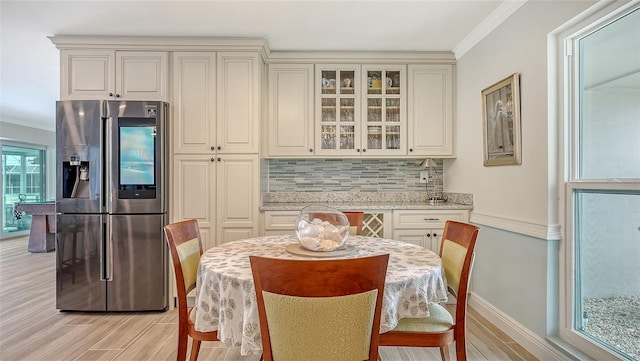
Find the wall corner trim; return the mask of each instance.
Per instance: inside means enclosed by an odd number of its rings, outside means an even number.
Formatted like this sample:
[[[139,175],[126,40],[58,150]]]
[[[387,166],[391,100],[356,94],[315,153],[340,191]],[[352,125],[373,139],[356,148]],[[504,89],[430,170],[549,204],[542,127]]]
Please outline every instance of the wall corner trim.
[[[549,241],[559,240],[561,239],[560,226],[559,224],[552,224],[550,225],[534,223],[529,221],[518,220],[514,219],[472,212],[470,216],[470,222],[512,232],[521,234]]]
[[[566,360],[566,356],[557,351],[542,338],[531,331],[486,301],[476,294],[472,292],[469,298],[469,305],[481,315],[504,332],[515,341],[540,360]]]

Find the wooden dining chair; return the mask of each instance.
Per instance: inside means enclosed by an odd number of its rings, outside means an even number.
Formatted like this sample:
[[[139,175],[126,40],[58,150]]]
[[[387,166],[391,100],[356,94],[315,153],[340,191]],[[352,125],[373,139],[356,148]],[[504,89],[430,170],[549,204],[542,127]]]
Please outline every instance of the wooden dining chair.
[[[361,235],[362,231],[364,212],[358,211],[350,211],[348,212],[343,212],[347,217],[349,219],[350,227],[350,234],[355,235]]]
[[[199,261],[203,251],[198,223],[194,218],[170,224],[164,227],[166,240],[169,247],[174,267],[178,300],[178,344],[177,361],[186,361],[188,338],[192,337],[190,360],[197,360],[199,352],[201,341],[218,341],[217,331],[205,332],[196,331],[194,326],[195,308],[189,308],[187,304],[187,294],[195,288]]]
[[[349,222],[350,226],[349,234],[354,235],[361,235],[362,229],[363,224],[364,212],[354,211],[349,212],[341,212],[345,214]],[[333,213],[310,213],[309,215],[310,219],[317,218],[323,221],[327,221],[332,223],[336,223],[338,215]]]
[[[349,259],[309,260],[297,260],[249,256],[255,286],[264,360],[319,360],[345,361],[350,360],[378,360],[378,343],[384,286],[389,254]]]
[[[415,347],[439,347],[442,359],[448,361],[449,357],[448,345],[455,341],[456,357],[458,361],[466,361],[466,323],[467,291],[478,230],[478,227],[465,223],[454,221],[446,221],[441,243],[440,252],[449,290],[456,298],[455,315],[455,323],[452,316],[443,305],[435,304],[428,304],[429,316],[425,318],[401,318],[397,326],[391,331],[381,334],[380,339],[380,346]]]

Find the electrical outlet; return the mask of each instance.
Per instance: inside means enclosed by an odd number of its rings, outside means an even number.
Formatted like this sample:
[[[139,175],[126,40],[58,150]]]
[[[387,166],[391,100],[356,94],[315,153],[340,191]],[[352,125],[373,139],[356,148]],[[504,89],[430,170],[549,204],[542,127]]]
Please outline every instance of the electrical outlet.
[[[427,171],[420,171],[420,178],[419,182],[422,183],[428,183],[429,172]]]

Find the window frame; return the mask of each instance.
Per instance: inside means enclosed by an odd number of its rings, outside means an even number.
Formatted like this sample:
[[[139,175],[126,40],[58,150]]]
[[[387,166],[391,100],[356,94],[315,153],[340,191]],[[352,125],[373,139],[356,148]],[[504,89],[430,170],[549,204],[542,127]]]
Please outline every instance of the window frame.
[[[558,92],[559,146],[560,153],[559,162],[559,219],[563,232],[563,241],[560,248],[559,287],[559,335],[562,340],[597,359],[623,359],[621,355],[595,341],[575,329],[576,313],[574,301],[576,296],[576,259],[574,258],[576,250],[575,236],[574,232],[576,212],[576,194],[582,190],[606,193],[612,192],[629,194],[640,192],[640,179],[579,179],[580,151],[579,147],[580,133],[579,71],[578,42],[583,38],[634,11],[640,11],[640,5],[636,2],[617,2],[609,3],[601,2],[563,29],[556,39]]]

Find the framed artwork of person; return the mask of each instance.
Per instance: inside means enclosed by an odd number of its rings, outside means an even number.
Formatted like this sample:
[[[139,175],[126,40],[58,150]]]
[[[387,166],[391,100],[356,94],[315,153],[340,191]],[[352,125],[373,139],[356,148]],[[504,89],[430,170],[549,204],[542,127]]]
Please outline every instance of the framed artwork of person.
[[[515,73],[510,76],[490,86],[482,91],[483,119],[484,145],[484,166],[505,165],[521,165],[520,101],[519,74]]]

